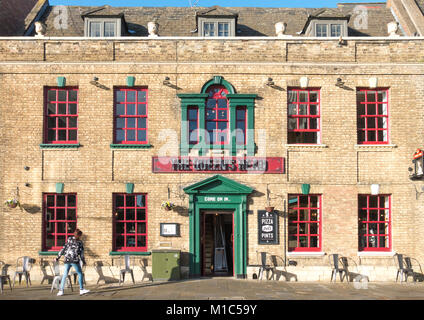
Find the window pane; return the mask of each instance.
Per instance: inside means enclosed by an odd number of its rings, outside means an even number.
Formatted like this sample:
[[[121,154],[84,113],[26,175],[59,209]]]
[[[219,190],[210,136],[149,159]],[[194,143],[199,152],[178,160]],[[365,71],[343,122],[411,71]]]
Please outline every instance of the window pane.
[[[52,114],[56,114],[56,104],[50,103],[47,106],[47,112],[49,115]]]
[[[136,119],[134,118],[127,118],[127,128],[135,128],[136,123]]]
[[[137,114],[140,115],[146,115],[146,105],[142,104],[138,104],[137,109]]]
[[[55,90],[48,90],[48,92],[47,97],[48,101],[56,101],[56,95],[57,91]]]
[[[118,104],[116,110],[116,114],[119,115],[125,115],[125,104]]]
[[[101,23],[99,22],[91,22],[90,25],[90,37],[100,37],[101,35]]]
[[[137,119],[137,127],[140,128],[146,128],[146,118],[141,118]]]
[[[105,22],[104,27],[104,36],[107,37],[113,37],[115,36],[115,32],[116,24],[115,22]]]
[[[50,117],[49,119],[48,117],[48,128],[56,128],[56,119],[58,118],[54,117]]]
[[[127,137],[126,141],[135,141],[136,139],[136,131],[134,130],[127,130]]]
[[[137,220],[146,220],[146,216],[145,209],[137,209]]]
[[[67,101],[67,91],[63,90],[58,90],[58,101],[63,101],[63,102]]]
[[[126,201],[125,205],[128,207],[134,207],[135,205],[135,200],[134,196],[128,195],[126,197]]]
[[[136,102],[136,91],[127,91],[127,102]]]
[[[69,117],[68,120],[68,127],[71,128],[76,128],[77,126],[77,118],[75,117]]]
[[[124,233],[124,227],[125,223],[116,223],[116,230],[115,228],[116,233],[120,234]]]
[[[140,247],[145,247],[146,245],[146,236],[137,236],[137,246]]]
[[[117,250],[118,249],[124,247],[124,236],[122,235],[118,235],[116,238],[116,242],[115,242]]]
[[[146,223],[137,223],[137,233],[146,233]]]
[[[67,220],[76,220],[76,209],[67,209]]]
[[[58,114],[67,114],[66,104],[60,104],[62,103],[58,104]]]
[[[76,102],[77,100],[77,93],[79,93],[75,90],[70,90],[68,96],[69,94],[68,99],[68,101],[71,101]]]
[[[58,127],[61,128],[65,128],[67,127],[66,122],[66,118],[62,117],[58,117]]]
[[[133,236],[127,236],[127,240],[126,245],[128,247],[135,247],[135,237]]]
[[[65,220],[66,218],[65,213],[65,209],[56,209],[56,220]]]
[[[146,132],[145,130],[138,130],[137,133],[137,141],[141,141],[142,142],[147,141]]]
[[[75,104],[70,104],[68,105],[69,107],[69,114],[76,115],[77,113],[77,105]]]
[[[135,209],[126,209],[126,220],[135,220]]]
[[[146,102],[146,91],[142,90],[143,91],[138,91],[138,95],[137,100],[139,102]]]
[[[135,115],[135,104],[127,104],[127,115]]]
[[[117,142],[121,142],[125,140],[125,131],[123,130],[117,130],[116,133],[116,140]]]
[[[135,233],[135,223],[126,223],[126,233],[129,234],[127,233],[131,234]]]
[[[125,91],[116,91],[116,101],[119,102],[125,102]]]
[[[117,123],[116,124],[117,128],[124,128],[125,126],[125,118],[118,118],[116,119]]]
[[[69,130],[69,135],[68,140],[71,141],[77,141],[77,130]]]

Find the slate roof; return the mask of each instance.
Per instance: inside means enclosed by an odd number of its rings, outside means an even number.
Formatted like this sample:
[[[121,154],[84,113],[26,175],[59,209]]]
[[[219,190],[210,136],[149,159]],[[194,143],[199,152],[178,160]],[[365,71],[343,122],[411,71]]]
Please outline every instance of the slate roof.
[[[130,32],[129,36],[148,36],[147,23],[156,20],[159,24],[159,36],[197,37],[196,14],[214,15],[221,14],[232,14],[237,15],[237,29],[236,36],[250,37],[261,36],[275,36],[275,22],[287,22],[286,34],[296,36],[304,28],[309,16],[321,9],[307,8],[275,8],[243,7],[187,7],[113,7],[107,6],[93,14],[105,14],[116,15],[123,13]],[[349,36],[387,36],[387,23],[395,20],[385,3],[367,3],[362,5],[368,6],[368,28],[361,29],[355,28],[355,7],[359,4],[343,4],[335,8],[325,9],[321,14],[328,16],[332,14],[342,17],[350,15]],[[100,7],[67,6],[68,16],[66,28],[55,28],[55,15],[51,5],[41,19],[47,26],[46,36],[84,36],[84,24],[81,15],[86,12]]]

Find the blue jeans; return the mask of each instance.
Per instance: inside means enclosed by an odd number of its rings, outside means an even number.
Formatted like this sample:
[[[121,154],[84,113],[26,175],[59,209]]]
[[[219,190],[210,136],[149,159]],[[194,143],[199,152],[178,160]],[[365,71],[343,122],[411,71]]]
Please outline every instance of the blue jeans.
[[[80,264],[70,263],[65,263],[65,267],[64,272],[60,285],[60,290],[63,291],[69,271],[72,265],[77,272],[78,276],[78,280],[80,288],[81,291],[83,288],[83,276]]]

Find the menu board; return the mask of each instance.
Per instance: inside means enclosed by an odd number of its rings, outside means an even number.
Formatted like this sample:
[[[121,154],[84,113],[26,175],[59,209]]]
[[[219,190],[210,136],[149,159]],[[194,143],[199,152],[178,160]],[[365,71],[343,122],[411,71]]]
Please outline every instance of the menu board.
[[[268,212],[264,210],[258,210],[258,244],[279,244],[278,223],[278,215],[274,212]]]

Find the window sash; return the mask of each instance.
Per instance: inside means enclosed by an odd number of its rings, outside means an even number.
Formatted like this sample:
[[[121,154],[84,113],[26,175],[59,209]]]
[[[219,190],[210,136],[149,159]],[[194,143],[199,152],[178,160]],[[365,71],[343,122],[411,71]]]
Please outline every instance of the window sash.
[[[391,195],[358,195],[358,251],[391,251]],[[361,205],[361,203],[365,203],[365,206]]]
[[[43,250],[48,251],[57,251],[61,249],[71,235],[72,236],[77,226],[77,194],[75,193],[60,194],[54,193],[43,193]],[[69,205],[73,197],[74,199],[75,205]],[[58,200],[59,197],[64,200],[62,205]],[[49,244],[49,238],[52,239],[54,244]],[[60,230],[61,226],[65,229]],[[51,203],[51,199],[53,199],[53,204]]]
[[[331,31],[331,37],[340,37],[342,34],[342,25],[340,24],[332,24],[330,25]]]
[[[316,37],[327,37],[328,31],[327,33],[328,25],[326,24],[316,24]]]
[[[288,89],[288,143],[303,144],[316,144],[320,143],[321,124],[320,109],[320,90],[315,88],[303,89],[293,89]],[[313,141],[305,141],[311,137],[315,137]],[[300,139],[296,138],[300,135]]]
[[[357,104],[358,122],[357,126],[358,134],[358,144],[389,144],[389,138],[388,134],[389,130],[388,99],[388,89],[358,89],[357,94]]]
[[[289,246],[288,250],[292,252],[300,251],[321,251],[322,238],[321,225],[322,214],[321,195],[309,195],[291,194],[288,196],[289,202],[289,215],[288,230]],[[306,198],[307,200],[306,205],[301,205]],[[290,203],[290,200],[297,200],[294,203]],[[314,207],[313,203],[317,203]]]
[[[78,88],[72,87],[61,88],[53,87],[45,87],[45,112],[44,121],[45,123],[44,142],[51,144],[74,144],[78,143]]]
[[[146,252],[148,247],[148,216],[147,193],[135,193],[131,194],[119,193],[115,193],[113,196],[113,245],[114,251]],[[138,197],[144,197],[138,199],[144,199],[144,203],[141,204],[137,203]],[[117,198],[122,198],[124,202],[120,206]],[[118,245],[118,243],[122,238],[122,245]]]
[[[225,145],[230,143],[229,139],[230,133],[230,114],[229,102],[226,96],[228,93],[224,86],[212,86],[208,92],[210,96],[206,100],[205,127],[207,132],[207,136],[206,140],[208,141],[210,145]],[[225,106],[222,105],[222,100],[225,100]],[[208,119],[208,115],[213,116]]]
[[[214,36],[221,37],[226,37],[230,36],[230,31],[231,27],[230,26],[231,22],[219,21],[212,21],[214,22],[208,21],[204,21],[203,24],[203,36],[206,37],[216,37]]]
[[[114,144],[148,144],[148,93],[146,88],[115,88],[114,127]]]

